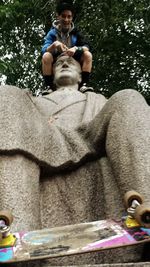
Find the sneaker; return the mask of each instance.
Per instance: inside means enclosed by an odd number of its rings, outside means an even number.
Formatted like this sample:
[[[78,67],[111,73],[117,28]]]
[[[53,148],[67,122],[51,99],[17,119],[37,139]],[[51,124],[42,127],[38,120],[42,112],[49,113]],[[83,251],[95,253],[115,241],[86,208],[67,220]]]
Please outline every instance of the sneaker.
[[[39,89],[35,91],[34,96],[37,97],[42,96],[42,91],[43,90]]]
[[[45,95],[52,93],[53,91],[50,86],[47,86],[45,90],[42,91],[42,96]]]
[[[83,93],[88,92],[94,92],[94,89],[92,87],[88,87],[85,83],[79,88],[79,91]]]

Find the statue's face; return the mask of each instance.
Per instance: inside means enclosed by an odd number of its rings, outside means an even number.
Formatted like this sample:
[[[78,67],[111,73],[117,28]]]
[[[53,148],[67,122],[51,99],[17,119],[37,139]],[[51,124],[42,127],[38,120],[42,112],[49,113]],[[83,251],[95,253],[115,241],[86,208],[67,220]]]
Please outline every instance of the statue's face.
[[[72,57],[66,56],[60,56],[62,57],[58,58],[54,66],[54,83],[59,86],[68,85],[73,85],[77,84],[81,82],[81,67],[79,63],[74,59]]]

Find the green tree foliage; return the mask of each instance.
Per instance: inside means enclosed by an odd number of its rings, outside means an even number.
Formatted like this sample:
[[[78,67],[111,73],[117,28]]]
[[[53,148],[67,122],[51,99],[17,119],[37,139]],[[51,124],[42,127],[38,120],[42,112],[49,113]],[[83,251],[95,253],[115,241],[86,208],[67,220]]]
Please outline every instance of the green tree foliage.
[[[83,28],[86,24],[86,30],[90,35],[93,47],[94,63],[95,61],[93,73],[94,78],[93,82],[94,86],[98,88],[97,90],[101,90],[104,94],[109,96],[120,89],[127,88],[136,88],[146,96],[147,96],[150,83],[149,77],[150,57],[149,55],[150,51],[150,1],[123,0],[125,1],[113,0],[97,1],[91,0],[93,1],[84,1],[82,10],[83,14],[80,24]]]
[[[36,87],[41,80],[40,69],[40,58],[41,40],[43,39],[44,31],[46,26],[47,11],[43,11],[44,7],[48,6],[46,2],[42,1],[32,1],[28,2],[20,0],[15,1],[3,1],[0,7],[0,22],[2,30],[2,38],[1,51],[1,61],[0,66],[2,70],[1,73],[7,76],[7,84],[12,84],[20,86],[21,88],[28,87],[34,91]],[[51,19],[49,15],[49,22]]]
[[[97,92],[101,92],[108,97],[117,91],[126,88],[134,88],[141,92],[150,104],[150,95],[149,91],[150,83],[150,14],[150,2],[147,0],[92,0],[76,0],[68,2],[74,2],[77,11],[75,18],[76,25],[80,27],[84,33],[89,35],[93,54],[93,67],[91,84]],[[34,91],[37,88],[42,85],[41,68],[41,49],[43,38],[50,27],[52,21],[55,17],[55,6],[58,1],[38,0],[25,1],[21,0],[7,1],[3,0],[0,6],[0,18],[2,43],[0,47],[0,69],[2,74],[7,76],[7,84],[12,84],[17,85],[23,88],[28,87]]]

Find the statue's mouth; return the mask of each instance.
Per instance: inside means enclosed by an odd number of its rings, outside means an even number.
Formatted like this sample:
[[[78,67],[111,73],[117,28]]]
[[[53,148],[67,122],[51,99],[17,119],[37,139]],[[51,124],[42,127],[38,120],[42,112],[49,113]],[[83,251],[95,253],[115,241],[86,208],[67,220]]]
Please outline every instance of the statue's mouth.
[[[70,72],[72,72],[68,69],[62,69],[61,72],[67,72],[65,71]]]

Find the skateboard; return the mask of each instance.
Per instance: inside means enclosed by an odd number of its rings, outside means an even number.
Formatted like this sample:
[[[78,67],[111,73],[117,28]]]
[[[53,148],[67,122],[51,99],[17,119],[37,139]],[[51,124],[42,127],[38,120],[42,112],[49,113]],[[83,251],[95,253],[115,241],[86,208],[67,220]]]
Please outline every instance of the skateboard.
[[[11,233],[10,228],[13,218],[12,214],[8,211],[0,211],[0,263],[24,262],[34,260],[51,258],[72,255],[80,254],[111,249],[120,247],[136,245],[140,243],[150,242],[150,207],[148,204],[144,204],[143,197],[138,193],[134,191],[128,191],[124,197],[124,201],[127,212],[119,221],[110,219],[64,226],[27,232],[25,231],[15,233]]]

